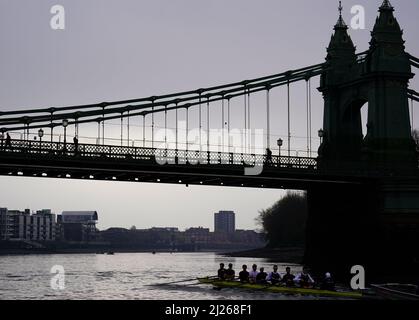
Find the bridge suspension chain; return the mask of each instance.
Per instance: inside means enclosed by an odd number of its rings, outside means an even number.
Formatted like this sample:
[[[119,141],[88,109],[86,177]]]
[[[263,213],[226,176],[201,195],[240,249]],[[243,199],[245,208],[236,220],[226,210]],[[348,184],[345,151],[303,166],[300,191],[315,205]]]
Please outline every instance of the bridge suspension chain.
[[[1,111],[0,116],[25,114],[42,113],[59,112],[75,110],[80,110],[96,108],[103,108],[111,106],[148,102],[153,100],[158,101],[169,99],[173,100],[178,97],[197,94],[198,91],[202,94],[210,94],[214,91],[227,89],[229,88],[242,86],[244,80],[239,82],[216,86],[195,90],[186,91],[158,96],[117,101],[96,103],[94,104],[79,105],[63,107],[53,107],[34,109],[28,109],[8,111]],[[326,67],[326,64],[323,63],[314,65],[290,71],[253,79],[245,81],[249,84],[257,84],[261,82],[272,81],[282,77],[288,73],[297,74],[313,69],[322,69]]]
[[[162,112],[165,105],[174,103],[174,101],[167,101],[159,103],[155,103],[155,98],[151,98],[151,103],[147,103],[140,105],[131,105],[115,108],[107,108],[103,105],[100,113],[97,111],[78,111],[78,119],[85,119],[87,120],[81,120],[80,123],[95,122],[95,119],[86,119],[86,118],[101,115],[104,120],[111,120],[115,118],[114,116],[105,117],[105,115],[116,113],[126,112],[127,110],[147,112],[149,113]],[[0,118],[0,125],[5,126],[15,125],[27,120],[33,123],[38,123],[53,119],[54,120],[73,119],[76,115],[72,113],[57,114],[55,110],[53,115],[46,118],[45,116],[29,116],[13,118]],[[249,92],[252,93],[264,90],[267,84],[272,84],[273,87],[284,85],[287,81],[292,82],[300,81],[304,77],[305,73],[297,72],[291,75],[289,73],[285,76],[270,81],[250,85],[246,82],[247,87]],[[186,103],[191,106],[199,105],[199,95],[198,99],[194,96],[188,96],[177,100],[182,103]],[[239,88],[233,88],[223,92],[225,93],[225,98],[231,98],[242,95]],[[221,100],[220,92],[216,92],[206,96],[213,102]],[[314,76],[321,74],[323,70],[323,67],[315,67],[309,72]],[[39,125],[32,125],[31,128],[39,128]],[[53,123],[54,126],[60,126],[60,123]],[[51,112],[51,108],[47,110]],[[150,106],[152,110],[149,110]],[[18,128],[12,128],[15,130]]]
[[[0,114],[0,124],[6,124],[6,131],[24,129],[25,140],[29,138],[30,130],[49,126],[51,130],[51,143],[53,139],[53,131],[55,127],[59,127],[63,124],[55,121],[69,118],[68,124],[75,124],[75,137],[79,136],[79,125],[97,122],[98,126],[98,142],[105,146],[105,121],[112,125],[119,125],[111,120],[120,119],[120,145],[124,147],[126,138],[128,148],[131,144],[131,117],[139,116],[142,121],[142,146],[147,148],[147,133],[150,129],[146,124],[146,116],[151,115],[151,147],[155,149],[156,128],[162,127],[159,119],[156,125],[156,114],[164,112],[164,141],[167,149],[169,143],[168,132],[168,112],[175,111],[176,115],[176,150],[179,150],[179,143],[178,110],[183,107],[186,111],[186,152],[190,149],[189,137],[190,119],[190,109],[196,106],[199,112],[199,133],[200,151],[202,151],[202,133],[203,126],[202,119],[202,106],[206,99],[207,115],[207,150],[211,151],[211,110],[217,110],[221,104],[222,140],[221,149],[224,153],[227,145],[229,153],[231,149],[231,101],[237,97],[244,97],[244,132],[242,143],[242,152],[251,152],[253,144],[252,128],[252,113],[257,105],[254,93],[266,91],[266,147],[271,148],[271,95],[272,89],[287,85],[287,111],[288,133],[288,156],[291,156],[292,147],[291,108],[291,84],[300,81],[306,81],[307,127],[307,154],[311,154],[311,78],[324,73],[324,64],[305,69],[304,72],[286,72],[279,77],[256,83],[245,81],[239,82],[240,86],[206,94],[202,94],[206,89],[199,89],[190,96],[182,97],[166,101],[158,101],[157,97],[148,98],[147,103],[140,105],[129,105],[116,108],[112,108],[107,105],[100,105],[99,110],[81,111],[59,114],[56,110],[48,109],[50,113],[46,116],[25,117],[24,126],[18,125],[13,127],[13,123],[22,124],[22,117],[2,119]],[[126,126],[127,130],[126,137],[124,136],[124,118],[127,118]],[[257,118],[257,112],[253,120],[253,125]],[[227,127],[228,140],[226,140],[226,125]],[[102,135],[99,129],[102,125]],[[226,119],[226,105],[227,107],[227,122]],[[131,146],[135,146],[134,139]],[[48,121],[48,124],[42,123]]]
[[[152,108],[152,111],[148,110],[134,113],[129,116],[140,116],[144,114],[151,114],[163,112],[165,108],[159,109]],[[194,106],[200,103],[190,103],[174,107],[167,108],[168,111],[177,108],[184,108]],[[106,116],[108,117],[102,116],[101,121],[109,120],[113,120],[121,117],[119,116]],[[88,119],[79,121],[79,123],[89,123],[93,121],[97,121],[97,118],[93,119]],[[45,124],[36,124],[29,127],[35,129],[41,128],[45,126]],[[207,99],[210,103],[220,101],[220,98],[212,98],[207,97]],[[243,95],[243,93],[238,93],[240,94],[230,95],[226,98],[232,98],[237,97]],[[295,82],[299,81],[303,79],[302,75],[301,77],[289,81],[289,83]],[[251,90],[249,88],[249,93],[255,93],[261,91],[261,89],[257,89]],[[17,130],[24,129],[21,127],[15,127],[11,128],[7,128],[7,130]],[[280,83],[278,84],[272,85],[272,88],[283,85],[285,83]],[[61,126],[61,123],[53,123],[52,126]],[[319,73],[313,74],[312,76],[320,75],[320,71]],[[73,124],[74,122],[69,121],[69,124]],[[109,111],[104,111],[104,113],[108,113]],[[120,112],[124,110],[118,109]],[[127,117],[127,115],[123,115],[123,117]],[[131,110],[133,107],[131,105]],[[104,122],[103,125],[104,130]]]

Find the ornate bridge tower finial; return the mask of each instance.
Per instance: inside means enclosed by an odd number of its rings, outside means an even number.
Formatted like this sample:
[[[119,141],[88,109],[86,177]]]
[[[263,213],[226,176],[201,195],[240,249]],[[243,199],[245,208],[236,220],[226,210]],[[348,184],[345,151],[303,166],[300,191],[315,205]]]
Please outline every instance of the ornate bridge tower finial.
[[[346,24],[343,19],[342,14],[343,8],[342,3],[343,2],[339,1],[339,8],[338,6],[339,14],[339,18],[335,26],[335,30],[339,28],[343,28],[346,29],[348,28]]]
[[[389,0],[384,0],[382,6],[381,4],[380,10],[389,10],[394,11],[394,7],[391,4]]]

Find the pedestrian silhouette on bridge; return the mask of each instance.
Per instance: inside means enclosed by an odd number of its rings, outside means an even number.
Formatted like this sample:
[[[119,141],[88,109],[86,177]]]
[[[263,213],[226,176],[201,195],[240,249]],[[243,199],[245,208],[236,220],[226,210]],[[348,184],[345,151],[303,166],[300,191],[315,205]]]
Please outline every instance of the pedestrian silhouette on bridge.
[[[74,154],[77,155],[78,153],[79,141],[76,135],[73,139],[74,145]]]
[[[10,133],[7,133],[5,145],[6,148],[10,148],[11,150],[11,138],[9,134]]]
[[[265,164],[269,165],[270,164],[272,163],[272,152],[269,147],[268,149],[267,147],[266,152],[266,157]]]

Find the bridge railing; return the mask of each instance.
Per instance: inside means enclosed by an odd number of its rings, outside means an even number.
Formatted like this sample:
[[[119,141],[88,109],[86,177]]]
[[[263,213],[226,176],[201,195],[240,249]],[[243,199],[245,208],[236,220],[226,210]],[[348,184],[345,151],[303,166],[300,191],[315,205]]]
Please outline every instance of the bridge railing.
[[[211,152],[196,150],[180,150],[119,146],[110,145],[80,144],[76,145],[72,143],[41,141],[19,140],[11,140],[8,145],[3,141],[0,147],[0,153],[27,155],[40,155],[52,158],[60,158],[64,157],[71,158],[89,158],[112,159],[130,160],[154,162],[160,164],[184,164],[223,165],[250,166],[267,166],[275,168],[300,169],[313,170],[317,169],[317,158],[278,156],[269,156],[262,154],[255,154],[224,152]]]

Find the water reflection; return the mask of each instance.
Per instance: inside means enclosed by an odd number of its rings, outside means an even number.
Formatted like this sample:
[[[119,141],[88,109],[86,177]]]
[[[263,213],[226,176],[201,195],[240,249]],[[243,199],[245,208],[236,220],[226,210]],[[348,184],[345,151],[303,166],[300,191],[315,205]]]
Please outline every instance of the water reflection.
[[[236,258],[227,258],[211,253],[179,253],[173,254],[125,253],[127,254],[103,255],[88,254],[76,255],[47,255],[3,256],[0,260],[0,299],[125,299],[175,299],[183,300],[186,296],[189,300],[204,299],[240,300],[247,299],[302,299],[296,296],[285,296],[260,292],[250,292],[231,289],[215,290],[210,286],[199,284],[195,281],[169,285],[155,285],[181,280],[215,275],[220,262],[233,263],[237,274],[243,264],[259,264],[269,271],[275,263],[264,259]],[[65,270],[65,289],[61,291],[51,289],[50,282],[53,275],[49,272],[54,265],[62,265]],[[281,272],[285,270],[286,264],[277,263]],[[300,272],[301,266],[291,265],[295,272]]]

